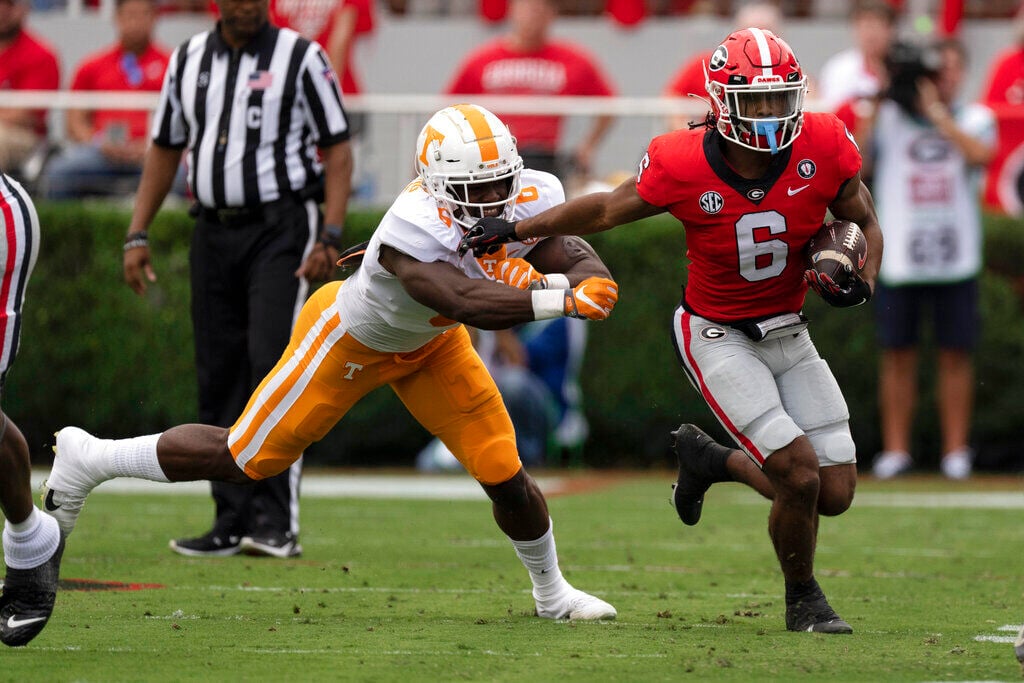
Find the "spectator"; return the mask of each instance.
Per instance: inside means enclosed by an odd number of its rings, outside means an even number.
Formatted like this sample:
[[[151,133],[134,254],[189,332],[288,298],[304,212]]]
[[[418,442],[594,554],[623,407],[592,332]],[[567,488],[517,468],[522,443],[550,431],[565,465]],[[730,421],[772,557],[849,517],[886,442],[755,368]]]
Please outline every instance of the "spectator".
[[[371,35],[375,27],[375,5],[373,0],[270,0],[271,22],[297,30],[304,38],[317,41],[326,51],[336,74],[340,76],[341,92],[346,95],[362,93],[362,85],[354,67],[353,56],[356,40]],[[353,159],[353,200],[372,200],[374,181],[367,167],[367,151],[364,144],[367,135],[366,114],[347,112]]]
[[[882,264],[874,309],[881,348],[879,393],[883,447],[873,464],[874,475],[882,479],[895,476],[912,467],[911,439],[913,415],[917,401],[917,376],[919,333],[924,320],[930,317],[937,350],[937,398],[941,429],[942,473],[954,480],[970,476],[972,459],[968,443],[973,403],[973,365],[971,357],[979,332],[978,289],[982,240],[978,182],[980,171],[992,158],[997,141],[993,113],[982,104],[961,105],[957,100],[965,74],[966,53],[960,43],[950,40],[926,49],[898,43],[889,54],[889,86],[869,128],[873,136],[863,148],[874,168],[877,206],[881,223],[886,226],[886,257]]]
[[[45,174],[45,195],[53,200],[93,195],[117,194],[137,186],[148,141],[147,131],[149,112],[143,110],[69,109],[66,115],[68,138],[73,144],[48,162]],[[87,57],[75,72],[71,87],[72,91],[124,91],[128,92],[159,91],[168,63],[168,52],[151,41],[157,16],[155,0],[117,0],[114,20],[118,39],[115,45]]]
[[[586,343],[587,326],[581,321],[569,317],[527,323],[510,330],[472,330],[474,345],[495,380],[514,425],[520,458],[527,465],[534,467],[546,465],[551,447],[562,451],[571,451],[580,447],[590,431],[582,410],[582,395],[578,380]],[[458,459],[436,438],[422,450],[417,460],[418,469],[459,469]]]
[[[29,10],[29,0],[0,0],[0,90],[57,90],[60,85],[58,59],[54,50],[24,27]],[[35,151],[46,142],[47,130],[46,109],[0,107],[0,170],[16,174]]]
[[[54,607],[64,540],[56,521],[41,512],[32,503],[31,466],[28,444],[15,423],[0,408],[0,504],[5,520],[2,535],[3,557],[6,568],[0,605],[0,642],[13,647],[25,645],[43,630]],[[37,213],[29,194],[15,181],[0,172],[0,238],[5,256],[0,268],[5,305],[0,318],[0,337],[4,342],[0,351],[0,392],[18,350],[25,289],[38,255],[40,231]]]
[[[510,0],[509,15],[511,30],[507,35],[486,44],[469,54],[458,68],[445,93],[465,95],[614,96],[613,87],[594,58],[578,46],[550,38],[550,30],[558,12],[556,0]],[[563,162],[560,152],[563,117],[556,115],[516,115],[502,115],[517,139],[526,167],[553,173],[565,181],[571,172],[586,177],[591,174],[593,155],[612,123],[612,116],[598,115],[584,138]]]
[[[146,231],[164,198],[186,147],[196,222],[191,249],[192,316],[199,387],[199,418],[206,424],[228,427],[243,410],[248,396],[286,347],[294,318],[307,294],[310,280],[324,280],[333,273],[348,202],[351,168],[347,121],[336,79],[323,48],[269,22],[267,0],[219,0],[221,19],[214,29],[191,38],[176,49],[164,82],[124,251],[124,280],[140,295],[154,279]],[[298,556],[298,484],[302,459],[296,458],[291,467],[250,487],[221,481],[212,485],[216,509],[214,527],[201,537],[171,541],[171,549],[185,555],[231,555],[240,551],[284,557]],[[323,217],[318,210],[319,194],[325,195]],[[281,65],[270,71],[260,65]]]
[[[49,507],[65,534],[71,533],[89,492],[105,479],[124,475],[157,481],[216,479],[247,483],[285,470],[368,393],[388,384],[420,423],[450,446],[490,499],[494,522],[508,538],[531,579],[535,612],[540,618],[594,620],[615,618],[615,607],[570,585],[560,571],[551,519],[543,493],[522,464],[516,450],[512,426],[495,384],[473,348],[463,324],[484,328],[504,328],[527,321],[570,316],[604,321],[617,301],[617,289],[602,261],[583,240],[558,238],[509,246],[506,253],[543,270],[501,285],[487,260],[457,254],[460,230],[482,215],[524,216],[563,200],[564,194],[555,177],[525,169],[507,127],[489,111],[474,105],[455,105],[433,115],[418,137],[414,152],[419,178],[401,191],[368,242],[353,276],[321,287],[302,307],[287,348],[230,429],[198,424],[180,425],[160,434],[117,440],[100,440],[77,428],[64,428],[58,433],[55,463],[47,483]]]
[[[354,68],[352,57],[356,39],[371,34],[375,27],[375,6],[373,0],[270,0],[270,20],[276,25],[291,28],[307,39],[316,41],[326,50],[334,70],[341,78],[340,85],[343,95],[362,93],[361,83]]]
[[[998,55],[990,68],[981,100],[994,111],[998,121],[1000,143],[989,169],[985,193],[985,199],[988,206],[1018,215],[1024,214],[1024,162],[1020,161],[1024,147],[1024,71],[1024,2],[1017,13],[1014,25],[1015,44]]]
[[[897,14],[892,4],[884,0],[859,0],[854,4],[850,19],[852,24],[855,46],[834,55],[824,63],[817,82],[818,92],[814,94],[821,109],[834,112],[843,102],[876,96],[881,87],[885,55],[895,36]]]
[[[705,83],[706,79],[705,67],[713,53],[710,49],[699,53],[686,62],[673,76],[664,89],[663,97],[688,99],[692,94],[702,99],[706,97]],[[756,27],[769,30],[778,35],[781,22],[781,15],[777,6],[769,2],[755,2],[741,6],[734,16],[733,30],[750,27]],[[670,131],[686,126],[693,117],[683,114],[672,114],[668,120]]]

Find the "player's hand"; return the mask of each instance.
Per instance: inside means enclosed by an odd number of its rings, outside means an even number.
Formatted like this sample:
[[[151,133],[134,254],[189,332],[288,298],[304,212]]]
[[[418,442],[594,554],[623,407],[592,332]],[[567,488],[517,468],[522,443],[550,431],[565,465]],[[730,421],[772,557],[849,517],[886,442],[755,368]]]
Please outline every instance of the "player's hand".
[[[150,260],[150,252],[148,246],[139,246],[124,251],[123,258],[123,268],[125,281],[134,292],[141,295],[146,291],[147,282],[153,282],[157,279]]]
[[[592,277],[584,280],[574,288],[565,290],[564,315],[570,317],[591,320],[603,320],[608,318],[618,299],[618,291],[617,284],[609,279],[598,277]]]
[[[510,286],[520,289],[545,289],[544,275],[536,271],[533,266],[523,259],[517,258],[509,258],[502,261],[496,272],[496,279],[501,281]]]
[[[850,273],[849,279],[843,284],[838,283],[826,274],[821,274],[811,269],[807,269],[804,274],[804,278],[812,289],[831,306],[840,308],[860,305],[870,300],[872,293],[870,285],[856,273]]]
[[[468,230],[461,240],[458,252],[460,256],[471,250],[477,258],[496,252],[502,244],[518,240],[515,231],[516,223],[495,217],[484,217],[475,223],[473,227]]]

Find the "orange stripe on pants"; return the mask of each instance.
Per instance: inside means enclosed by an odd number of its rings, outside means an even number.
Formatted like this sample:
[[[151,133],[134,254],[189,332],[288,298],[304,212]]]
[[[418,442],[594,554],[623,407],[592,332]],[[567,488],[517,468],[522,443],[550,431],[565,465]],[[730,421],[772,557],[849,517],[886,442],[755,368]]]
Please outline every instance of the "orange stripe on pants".
[[[364,395],[388,383],[417,420],[433,434],[439,437],[473,476],[484,484],[500,484],[515,475],[521,467],[515,445],[514,429],[495,384],[473,347],[464,327],[449,330],[414,352],[396,354],[372,350],[348,335],[334,305],[340,281],[322,286],[305,304],[294,327],[290,343],[278,363],[257,388],[229,435],[230,451],[249,476],[258,479],[277,474],[292,464],[310,444],[321,439]]]

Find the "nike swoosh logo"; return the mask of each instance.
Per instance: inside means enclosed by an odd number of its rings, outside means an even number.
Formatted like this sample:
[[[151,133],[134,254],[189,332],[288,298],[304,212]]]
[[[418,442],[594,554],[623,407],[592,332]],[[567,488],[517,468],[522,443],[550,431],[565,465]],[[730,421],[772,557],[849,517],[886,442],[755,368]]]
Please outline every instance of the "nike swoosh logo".
[[[45,621],[47,617],[40,617],[24,619],[19,619],[15,616],[10,616],[7,621],[6,624],[9,629],[14,629],[31,624],[41,621]]]
[[[54,491],[51,488],[47,493],[44,502],[44,506],[45,510],[50,511],[54,511],[60,508],[61,506],[54,503],[53,500]]]
[[[797,194],[805,189],[809,187],[809,183],[795,189],[790,187],[787,190],[788,196],[793,196]]]

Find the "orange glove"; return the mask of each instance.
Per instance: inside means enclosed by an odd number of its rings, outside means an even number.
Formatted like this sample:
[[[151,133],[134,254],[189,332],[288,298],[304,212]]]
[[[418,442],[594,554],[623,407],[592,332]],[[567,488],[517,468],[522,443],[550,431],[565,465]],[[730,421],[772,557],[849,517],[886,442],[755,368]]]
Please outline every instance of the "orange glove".
[[[531,287],[535,282],[544,280],[544,275],[536,271],[531,264],[520,258],[508,258],[503,260],[497,270],[495,279],[513,287],[520,289],[543,288],[538,286]]]
[[[612,280],[599,277],[592,277],[586,279],[574,288],[564,290],[564,316],[592,320],[604,320],[609,316],[618,299],[618,293],[617,284]]]

